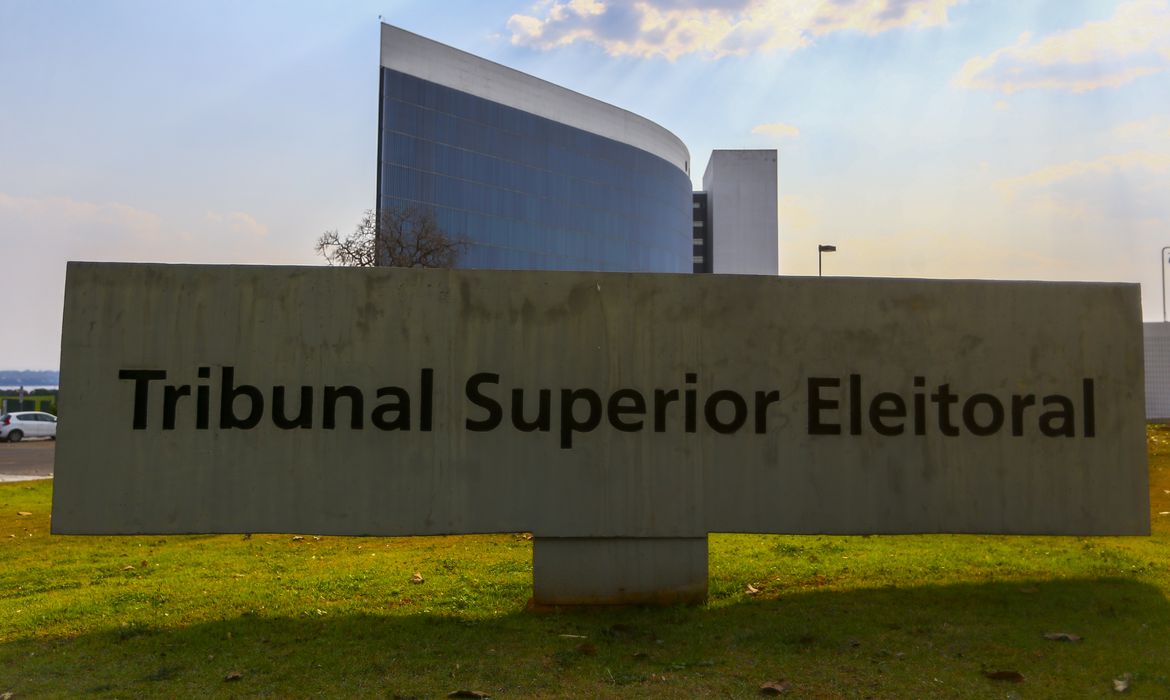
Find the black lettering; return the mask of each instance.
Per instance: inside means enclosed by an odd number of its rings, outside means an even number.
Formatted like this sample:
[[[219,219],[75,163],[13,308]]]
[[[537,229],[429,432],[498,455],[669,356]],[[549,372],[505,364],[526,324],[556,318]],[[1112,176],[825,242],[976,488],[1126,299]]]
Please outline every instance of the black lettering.
[[[209,419],[210,411],[209,386],[205,385],[199,385],[196,388],[197,415],[196,413],[196,429],[203,430],[208,430],[210,421]]]
[[[955,395],[950,393],[949,384],[942,384],[938,386],[938,391],[931,395],[931,401],[938,405],[938,419],[940,431],[945,435],[953,437],[959,435],[959,429],[951,423],[950,414],[950,406],[956,403],[959,398]]]
[[[679,399],[679,392],[676,388],[666,391],[659,389],[655,389],[654,394],[654,406],[655,410],[654,429],[655,432],[665,432],[666,418],[666,409],[669,404]]]
[[[551,420],[551,391],[547,389],[538,390],[538,411],[535,420],[530,422],[525,419],[523,414],[524,408],[524,389],[517,388],[512,390],[512,423],[519,431],[530,432],[537,430],[549,432]]]
[[[234,387],[234,366],[224,366],[221,371],[220,414],[220,429],[227,429],[237,428],[244,429],[254,428],[259,422],[263,413],[263,398],[259,389],[253,385],[243,384],[238,387]],[[234,408],[235,400],[241,396],[248,398],[250,405],[249,411],[246,417],[242,419],[235,415]]]
[[[1011,418],[1011,428],[1013,437],[1020,437],[1024,435],[1023,424],[1025,409],[1035,405],[1035,397],[1032,393],[1025,395],[1012,395]]]
[[[779,391],[774,390],[769,392],[759,391],[755,392],[755,431],[758,435],[766,433],[766,414],[767,408],[770,404],[778,402],[780,399]]]
[[[561,389],[561,410],[560,447],[565,450],[572,447],[572,431],[589,432],[597,428],[601,420],[601,401],[599,396],[595,391],[588,389]],[[574,413],[574,405],[578,399],[584,399],[588,405],[589,411],[584,421],[578,421]]]
[[[397,430],[410,431],[410,398],[408,392],[400,387],[390,386],[377,389],[376,395],[378,399],[389,397],[395,399],[390,402],[380,403],[371,414],[371,423],[378,429],[388,431]],[[388,414],[394,414],[393,420],[388,418]]]
[[[704,412],[707,424],[717,432],[724,434],[735,433],[743,426],[747,418],[747,407],[745,399],[736,392],[729,390],[720,390],[712,393],[707,399],[704,406]],[[733,412],[731,420],[725,423],[720,420],[718,413],[718,407],[721,402],[729,402],[733,408]]]
[[[503,415],[502,409],[499,403],[479,392],[479,386],[485,383],[498,384],[500,375],[492,373],[478,373],[471,376],[467,381],[465,387],[465,395],[474,405],[486,409],[488,413],[488,417],[482,420],[466,419],[465,426],[468,431],[483,432],[492,430],[499,426]]]
[[[171,430],[175,429],[175,424],[178,400],[182,397],[191,395],[191,387],[187,385],[174,386],[166,385],[164,389],[163,423],[162,430]]]
[[[1004,419],[1004,409],[1002,404],[995,396],[985,393],[976,393],[969,397],[963,404],[962,415],[964,425],[968,431],[977,436],[989,436],[999,431],[1002,427]],[[976,417],[976,407],[981,404],[985,405],[991,410],[991,420],[985,424],[980,424]]]
[[[809,377],[808,382],[808,435],[841,435],[841,426],[837,423],[821,423],[821,410],[836,410],[839,406],[839,400],[821,398],[820,392],[821,388],[840,388],[840,379],[831,377]]]
[[[339,387],[331,386],[325,386],[323,400],[324,407],[323,414],[322,428],[331,430],[336,428],[336,411],[338,399],[349,398],[351,412],[350,421],[351,429],[362,429],[364,412],[363,403],[363,396],[359,388],[349,385]]]
[[[423,432],[428,432],[432,430],[433,407],[433,369],[429,368],[425,368],[421,370],[420,382],[420,421],[419,430]]]
[[[144,430],[147,426],[147,422],[149,391],[149,381],[166,379],[166,370],[133,370],[121,369],[118,374],[119,380],[131,380],[135,381],[134,394],[134,403],[132,421],[132,429],[137,430]]]
[[[643,396],[636,390],[629,388],[623,388],[615,391],[610,397],[608,403],[608,415],[609,421],[614,428],[623,432],[636,432],[642,430],[644,421],[624,422],[621,417],[628,414],[641,416],[645,414],[645,401]],[[623,405],[623,401],[628,399],[633,405]]]
[[[686,432],[691,433],[696,432],[697,423],[696,416],[696,390],[687,388],[684,392],[684,420],[685,424],[684,428]],[[685,373],[685,382],[692,384],[697,382],[697,373]]]
[[[861,422],[862,409],[861,402],[861,379],[859,374],[851,374],[849,378],[849,401],[850,433],[853,435],[860,435],[862,431]]]
[[[1043,405],[1047,407],[1053,404],[1057,405],[1060,409],[1043,412],[1040,417],[1040,428],[1044,435],[1051,437],[1075,437],[1075,413],[1072,401],[1068,397],[1061,395],[1051,395],[1043,397]],[[1059,425],[1055,424],[1059,419]]]
[[[209,429],[210,401],[210,388],[206,385],[201,385],[196,388],[197,411],[196,424],[196,429],[205,430]],[[209,379],[211,375],[211,368],[206,367],[199,367],[197,373],[199,378]]]
[[[916,391],[913,398],[914,406],[914,434],[921,436],[926,434],[926,414],[925,403],[926,397],[924,392]],[[921,389],[925,387],[925,377],[921,376],[915,376],[913,380],[914,388]]]
[[[312,425],[313,389],[308,386],[300,386],[300,403],[297,416],[292,419],[288,418],[285,409],[285,398],[286,388],[282,385],[278,385],[273,388],[272,418],[275,425],[281,429],[310,429]]]
[[[904,399],[900,395],[890,392],[879,392],[872,400],[869,406],[868,416],[871,425],[876,432],[885,436],[901,435],[904,431],[904,425],[901,421],[893,425],[887,424],[884,419],[889,418],[905,419],[906,415],[906,407]],[[883,405],[889,404],[888,408]]]

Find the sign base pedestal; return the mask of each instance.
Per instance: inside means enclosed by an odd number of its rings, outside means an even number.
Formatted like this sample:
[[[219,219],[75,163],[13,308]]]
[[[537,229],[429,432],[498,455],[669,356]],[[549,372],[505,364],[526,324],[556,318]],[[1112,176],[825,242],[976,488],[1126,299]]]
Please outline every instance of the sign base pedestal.
[[[689,538],[563,538],[535,537],[533,541],[533,602],[537,605],[615,605],[705,603],[708,587],[708,551],[707,536]]]

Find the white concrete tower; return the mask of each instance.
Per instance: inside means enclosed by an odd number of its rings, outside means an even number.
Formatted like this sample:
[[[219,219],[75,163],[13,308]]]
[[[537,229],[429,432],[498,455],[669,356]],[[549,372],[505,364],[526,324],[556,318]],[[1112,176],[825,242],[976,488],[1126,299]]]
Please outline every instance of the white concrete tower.
[[[704,174],[703,186],[708,198],[708,218],[710,222],[707,249],[711,258],[711,272],[718,273],[778,275],[778,178],[778,152],[774,149],[759,150],[713,150]]]

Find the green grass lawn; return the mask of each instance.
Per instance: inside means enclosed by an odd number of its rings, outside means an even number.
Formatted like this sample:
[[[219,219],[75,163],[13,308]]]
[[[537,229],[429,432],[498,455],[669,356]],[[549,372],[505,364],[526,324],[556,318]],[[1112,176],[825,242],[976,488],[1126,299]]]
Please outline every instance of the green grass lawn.
[[[1004,698],[1099,697],[1116,695],[1112,680],[1130,674],[1129,697],[1170,698],[1170,515],[1170,451],[1170,430],[1149,432],[1153,536],[1129,538],[933,536],[824,537],[716,535],[710,537],[710,596],[706,606],[526,612],[531,590],[531,542],[519,535],[406,538],[326,538],[282,536],[50,537],[51,481],[0,485],[0,697],[207,697],[440,697],[459,689],[479,690],[497,697],[754,697],[764,682],[787,680],[786,698]],[[1018,671],[1023,682],[988,679],[992,671]],[[1077,643],[1046,640],[1053,631],[1079,635]]]

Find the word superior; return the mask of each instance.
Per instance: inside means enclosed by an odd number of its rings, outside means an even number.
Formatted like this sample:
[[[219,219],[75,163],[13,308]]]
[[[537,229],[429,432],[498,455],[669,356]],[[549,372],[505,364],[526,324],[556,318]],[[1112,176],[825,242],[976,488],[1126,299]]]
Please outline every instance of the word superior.
[[[197,367],[195,383],[169,383],[166,369],[121,369],[117,374],[133,397],[131,429],[251,430],[267,421],[277,429],[334,429],[430,432],[449,424],[435,418],[436,392],[440,392],[450,420],[469,432],[489,432],[508,428],[523,433],[555,433],[562,449],[572,449],[575,437],[601,429],[625,433],[710,432],[727,435],[743,432],[764,435],[802,409],[807,415],[807,434],[815,436],[914,436],[937,435],[945,437],[1037,434],[1047,437],[1094,437],[1096,416],[1094,381],[1083,378],[1078,397],[1055,393],[960,393],[944,382],[928,388],[925,376],[914,376],[911,389],[869,391],[861,375],[807,377],[805,395],[772,389],[743,392],[725,388],[700,390],[698,373],[684,372],[682,386],[646,390],[626,386],[603,392],[589,387],[551,389],[501,385],[501,375],[490,372],[473,373],[463,384],[463,403],[446,400],[451,392],[438,383],[433,368],[422,368],[415,386],[382,386],[371,391],[355,385],[289,386],[278,384],[266,388],[237,381],[234,366],[222,366],[216,383],[210,367]]]

